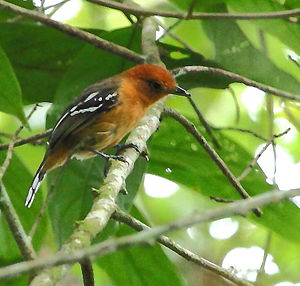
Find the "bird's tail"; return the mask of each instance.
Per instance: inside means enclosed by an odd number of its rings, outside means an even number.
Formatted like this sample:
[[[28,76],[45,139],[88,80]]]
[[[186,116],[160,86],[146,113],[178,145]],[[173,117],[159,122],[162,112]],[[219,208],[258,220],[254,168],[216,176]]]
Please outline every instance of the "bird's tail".
[[[46,172],[44,168],[44,162],[42,162],[35,175],[32,182],[31,186],[29,190],[26,198],[25,205],[26,207],[30,208],[32,203],[33,203],[35,196],[44,178],[45,178]]]

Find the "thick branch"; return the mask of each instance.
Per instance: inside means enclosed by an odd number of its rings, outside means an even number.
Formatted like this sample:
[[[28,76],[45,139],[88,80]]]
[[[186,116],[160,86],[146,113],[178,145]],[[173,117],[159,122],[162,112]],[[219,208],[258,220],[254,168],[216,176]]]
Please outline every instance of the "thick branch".
[[[171,232],[183,228],[189,227],[196,224],[201,224],[217,220],[234,215],[245,215],[251,210],[272,203],[277,203],[283,200],[300,195],[300,189],[295,189],[293,190],[284,191],[276,190],[267,192],[246,200],[242,200],[227,204],[222,207],[210,210],[203,213],[193,213],[192,215],[182,219],[177,220],[168,224],[158,226],[132,235],[124,236],[120,238],[105,240],[107,241],[76,251],[75,250],[67,255],[63,253],[59,253],[50,257],[27,262],[23,262],[0,268],[0,279],[8,278],[34,270],[35,271],[50,267],[66,264],[74,263],[85,258],[95,259],[116,251],[120,249],[151,241],[166,233]],[[41,284],[35,284],[40,286],[45,285],[54,285],[49,281],[42,281]],[[61,275],[59,270],[56,275]]]
[[[242,198],[246,199],[250,198],[249,194],[245,190],[229,169],[225,163],[219,156],[210,146],[204,137],[198,132],[193,124],[187,120],[184,116],[173,110],[169,108],[165,108],[163,115],[168,116],[173,118],[177,121],[184,126],[187,131],[194,136],[199,143],[213,160],[231,184],[237,191],[241,196]],[[256,209],[252,211],[258,216],[261,216],[262,214],[260,210]]]
[[[133,62],[138,63],[142,63],[144,60],[142,56],[126,48],[113,43],[103,39],[95,35],[90,33],[71,26],[66,24],[61,23],[51,19],[44,15],[35,11],[28,10],[18,6],[10,3],[3,0],[0,0],[0,6],[19,15],[38,21],[46,25],[56,29],[65,33],[71,36],[82,40],[96,47],[101,49],[112,53],[125,58]]]
[[[252,80],[237,74],[218,68],[209,67],[203,66],[184,66],[186,67],[177,68],[172,71],[175,77],[178,77],[184,75],[188,73],[210,73],[223,76],[231,79],[237,82],[243,83],[247,85],[255,87],[267,93],[273,94],[273,95],[285,98],[292,100],[296,100],[300,101],[300,95],[297,95],[277,89],[272,87]]]
[[[158,16],[175,18],[182,19],[232,19],[245,20],[258,19],[266,19],[283,18],[300,15],[300,9],[287,10],[283,11],[272,12],[252,13],[212,13],[198,12],[188,13],[168,11],[155,10],[145,9],[138,7],[134,7],[130,5],[122,4],[114,1],[104,0],[87,0],[90,2],[114,9],[115,9],[138,16]]]

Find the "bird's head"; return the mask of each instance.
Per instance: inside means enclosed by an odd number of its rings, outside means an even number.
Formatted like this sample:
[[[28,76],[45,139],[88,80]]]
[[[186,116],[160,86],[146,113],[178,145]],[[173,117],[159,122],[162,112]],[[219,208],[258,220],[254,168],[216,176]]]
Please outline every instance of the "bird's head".
[[[169,94],[175,94],[185,96],[190,96],[190,94],[185,90],[177,85],[176,81],[169,71],[161,67],[156,65],[146,64],[142,64],[134,67],[124,72],[123,75],[124,77],[129,78],[130,81],[135,87],[139,92],[143,93],[144,96],[150,104],[154,103],[165,96]]]

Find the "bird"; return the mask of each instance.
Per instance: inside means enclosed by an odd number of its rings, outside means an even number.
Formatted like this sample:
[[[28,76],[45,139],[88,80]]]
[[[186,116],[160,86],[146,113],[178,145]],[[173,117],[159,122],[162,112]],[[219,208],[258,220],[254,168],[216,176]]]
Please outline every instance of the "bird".
[[[103,80],[85,88],[79,96],[75,98],[62,114],[53,128],[48,141],[48,146],[43,159],[33,179],[26,198],[25,206],[30,208],[34,200],[36,194],[43,180],[48,172],[64,164],[70,159],[74,158],[79,159],[87,159],[97,155],[107,158],[123,160],[122,156],[114,155],[108,155],[102,152],[117,145],[136,126],[138,122],[146,113],[149,108],[158,101],[169,94],[175,94],[185,96],[191,96],[186,90],[178,86],[175,79],[168,70],[157,65],[147,64],[139,64],[119,74]]]

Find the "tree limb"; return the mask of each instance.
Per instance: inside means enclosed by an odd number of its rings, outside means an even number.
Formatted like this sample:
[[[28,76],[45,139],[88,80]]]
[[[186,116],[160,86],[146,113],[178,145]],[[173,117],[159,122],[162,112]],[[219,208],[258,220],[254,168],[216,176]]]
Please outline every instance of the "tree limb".
[[[103,0],[86,0],[90,2],[114,9],[115,9],[138,16],[158,16],[175,18],[188,20],[195,19],[235,19],[240,20],[263,19],[285,18],[300,15],[300,9],[287,10],[281,11],[272,12],[250,13],[214,13],[196,12],[190,13],[167,11],[155,10],[145,9],[138,7],[133,6],[119,3],[115,1]]]
[[[300,101],[300,95],[296,95],[285,91],[280,90],[264,84],[255,81],[234,73],[218,68],[202,66],[184,66],[186,67],[182,67],[171,70],[175,77],[177,77],[190,73],[211,73],[217,75],[221,75],[225,77],[229,78],[237,82],[243,83],[247,85],[255,87],[267,93],[273,94],[274,95],[280,97],[286,98],[292,100],[296,100]]]

